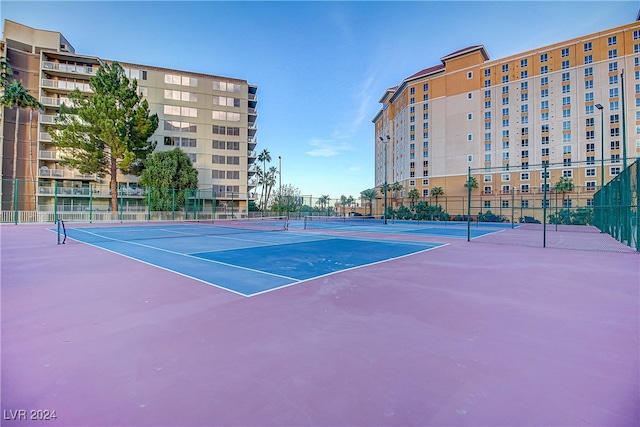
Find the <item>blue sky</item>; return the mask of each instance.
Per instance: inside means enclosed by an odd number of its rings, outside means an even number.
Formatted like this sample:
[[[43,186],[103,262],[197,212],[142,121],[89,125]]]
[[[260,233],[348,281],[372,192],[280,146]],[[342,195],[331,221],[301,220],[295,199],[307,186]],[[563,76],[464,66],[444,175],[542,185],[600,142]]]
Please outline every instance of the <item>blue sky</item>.
[[[359,196],[360,191],[374,186],[374,128],[371,121],[380,107],[379,100],[386,88],[400,84],[403,79],[422,69],[439,64],[441,57],[464,47],[483,44],[492,60],[635,21],[640,5],[639,1],[460,1],[358,2],[324,1],[319,2],[177,1],[108,2],[88,1],[41,2],[1,0],[0,16],[32,27],[62,32],[78,53],[122,61],[245,79],[258,86],[258,150],[268,148],[273,158],[271,166],[278,166],[278,156],[282,157],[282,183],[298,187],[303,195]]]

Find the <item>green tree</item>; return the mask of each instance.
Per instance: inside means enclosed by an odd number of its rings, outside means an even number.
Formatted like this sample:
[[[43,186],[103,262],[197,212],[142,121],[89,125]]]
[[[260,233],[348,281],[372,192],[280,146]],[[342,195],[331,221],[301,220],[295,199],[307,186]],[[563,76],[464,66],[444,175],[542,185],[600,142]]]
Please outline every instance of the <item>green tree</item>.
[[[324,211],[327,207],[329,203],[330,198],[329,195],[323,195],[317,200],[316,205],[317,203],[320,207],[321,211]],[[327,216],[328,214],[328,209],[327,211]]]
[[[265,182],[266,188],[266,198],[265,198],[267,205],[270,199],[271,193],[271,192],[273,188],[276,183],[276,178],[278,173],[278,169],[274,166],[273,166],[271,167],[270,167],[266,174],[264,182]]]
[[[394,201],[394,205],[395,203],[397,206],[397,201],[398,193],[403,190],[403,185],[400,183],[396,181],[391,185],[392,197]]]
[[[558,181],[555,186],[555,191],[562,194],[562,201],[564,207],[569,207],[565,205],[565,197],[566,193],[572,192],[574,189],[574,184],[572,179],[565,177],[561,177]]]
[[[414,188],[408,192],[408,196],[410,200],[411,204],[411,207],[414,207],[417,199],[420,197],[420,194],[418,190]]]
[[[438,205],[438,197],[444,194],[442,187],[434,187],[431,191],[431,195],[435,197],[436,201],[436,205]]]
[[[37,100],[23,85],[21,81],[13,79],[12,70],[6,58],[0,59],[0,82],[2,85],[2,94],[0,97],[0,105],[15,109],[15,124],[13,148],[12,178],[17,179],[18,148],[19,148],[18,140],[20,117],[20,109],[30,109],[30,125],[28,131],[30,144],[29,147],[30,160],[32,155],[32,141],[31,137],[32,117],[33,110],[42,110],[45,108]],[[15,210],[14,203],[14,196],[11,199],[11,210]],[[34,182],[32,166],[30,162],[30,169],[32,172],[32,179]]]
[[[464,187],[466,188],[477,189],[478,187],[478,182],[476,178],[472,176],[470,177],[469,177],[468,181],[465,182]]]
[[[340,199],[342,208],[342,216],[345,216],[345,208],[346,206],[350,206],[354,201],[354,197],[350,196],[341,195]]]
[[[368,189],[361,192],[361,197],[367,201],[369,205],[369,215],[373,215],[372,214],[373,201],[377,198],[378,194],[376,188],[370,188],[372,189]]]
[[[156,143],[149,140],[159,125],[157,114],[150,115],[148,103],[137,91],[137,80],[128,80],[124,70],[116,61],[111,64],[104,63],[90,80],[89,85],[94,94],[86,98],[78,89],[68,95],[71,103],[70,109],[62,106],[57,120],[58,130],[51,135],[54,145],[64,149],[65,154],[60,163],[77,169],[84,174],[96,174],[101,177],[110,175],[111,205],[112,212],[117,210],[117,176],[118,170],[124,173],[140,174],[144,161],[155,149]]]
[[[274,202],[270,208],[272,212],[287,212],[287,214],[300,211],[304,203],[304,199],[301,195],[300,190],[290,184],[286,184],[274,191]]]
[[[150,210],[169,210],[169,207],[178,206],[184,206],[186,194],[185,190],[196,190],[198,183],[198,172],[193,166],[187,154],[183,152],[179,147],[169,151],[157,152],[149,156],[146,160],[146,166],[140,176],[139,184],[148,188],[151,193],[150,198]]]
[[[267,179],[267,170],[266,163],[272,160],[269,150],[265,148],[261,151],[257,157],[258,161],[263,162],[263,168],[261,171],[261,177],[259,174],[259,184],[262,184],[261,191],[261,204],[263,215],[266,210],[266,189],[268,180]]]

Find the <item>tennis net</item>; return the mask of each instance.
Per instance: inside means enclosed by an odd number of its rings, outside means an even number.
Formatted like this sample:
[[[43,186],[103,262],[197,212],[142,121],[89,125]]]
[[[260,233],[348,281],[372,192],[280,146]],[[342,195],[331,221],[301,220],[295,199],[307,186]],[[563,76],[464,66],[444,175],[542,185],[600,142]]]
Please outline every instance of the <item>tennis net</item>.
[[[382,223],[382,220],[367,216],[344,217],[324,216],[306,216],[304,219],[304,229],[319,228],[338,228],[354,226],[361,226],[374,225]]]
[[[202,221],[182,221],[135,223],[115,223],[95,225],[84,224],[66,225],[62,222],[62,226],[58,228],[58,239],[69,237],[69,238],[89,243],[94,243],[108,241],[134,241],[156,239],[165,239],[188,238],[203,236],[219,236],[250,233],[264,233],[288,230],[288,221],[286,217],[264,217],[262,218],[230,219],[221,219]]]

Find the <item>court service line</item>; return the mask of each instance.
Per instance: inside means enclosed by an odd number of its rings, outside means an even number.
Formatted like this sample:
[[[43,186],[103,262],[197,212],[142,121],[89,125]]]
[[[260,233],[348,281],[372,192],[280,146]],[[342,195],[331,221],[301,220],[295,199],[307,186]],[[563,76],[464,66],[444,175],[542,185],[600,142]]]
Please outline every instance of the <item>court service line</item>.
[[[223,265],[265,275],[281,278],[294,281],[299,279],[268,272],[266,272],[250,268],[218,261],[208,259],[194,256],[187,253],[182,253],[170,250],[143,244],[104,236],[81,229],[73,229],[73,230],[82,232],[102,238],[126,244],[130,244],[173,254],[211,263]],[[138,259],[136,258],[130,257],[133,259]],[[96,245],[95,245],[97,247],[101,247]],[[149,263],[151,265],[155,265],[150,263]]]

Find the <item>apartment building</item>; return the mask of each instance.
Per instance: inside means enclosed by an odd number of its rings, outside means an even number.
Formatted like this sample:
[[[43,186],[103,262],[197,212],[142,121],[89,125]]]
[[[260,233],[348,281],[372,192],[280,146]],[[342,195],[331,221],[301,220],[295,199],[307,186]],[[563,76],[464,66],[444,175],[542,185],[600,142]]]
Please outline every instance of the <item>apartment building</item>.
[[[593,205],[593,193],[622,170],[624,158],[633,159],[640,155],[640,21],[492,61],[484,46],[471,46],[442,57],[441,63],[418,72],[385,91],[379,101],[383,106],[373,119],[375,130],[375,185],[380,188],[386,182],[403,184],[403,197],[414,187],[424,197],[429,197],[433,188],[440,187],[446,196],[463,197],[467,195],[465,184],[470,169],[478,185],[471,195],[482,198],[482,208],[540,207],[544,186],[551,190],[560,177],[572,178],[574,189],[563,203],[569,207]],[[461,214],[465,208],[460,203],[450,201],[449,209]]]
[[[16,188],[20,192],[16,209],[50,211],[55,207],[59,211],[86,210],[91,202],[93,210],[109,209],[110,190],[108,184],[109,178],[83,174],[59,165],[60,153],[52,143],[50,134],[55,128],[55,117],[70,92],[76,88],[89,97],[92,92],[88,81],[103,63],[117,61],[77,53],[69,41],[59,32],[35,29],[5,19],[2,54],[9,59],[15,77],[45,106],[43,111],[18,110],[19,118],[18,144],[14,142],[16,111],[5,107],[0,132],[2,136],[2,210],[13,209]],[[232,212],[236,215],[246,215],[257,185],[256,167],[257,123],[257,86],[240,79],[118,61],[130,79],[136,79],[140,94],[148,101],[151,112],[158,114],[159,126],[151,139],[157,143],[157,151],[170,150],[179,147],[189,156],[198,173],[199,196],[219,212]],[[122,210],[145,210],[144,190],[138,187],[136,176],[118,175]]]

